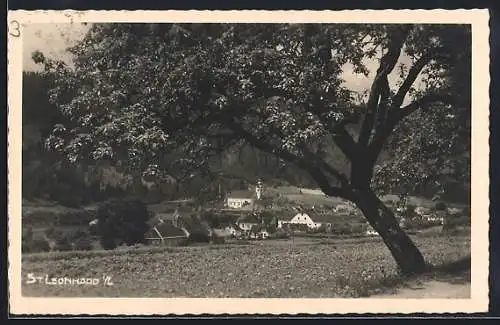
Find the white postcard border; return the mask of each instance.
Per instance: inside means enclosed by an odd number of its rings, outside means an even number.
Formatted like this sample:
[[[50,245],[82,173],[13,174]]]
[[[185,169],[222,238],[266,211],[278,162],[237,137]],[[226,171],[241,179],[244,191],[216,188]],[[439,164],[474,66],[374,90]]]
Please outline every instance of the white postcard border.
[[[17,314],[106,314],[110,315],[217,314],[270,314],[393,313],[412,313],[485,312],[488,307],[488,287],[489,243],[488,239],[489,197],[489,19],[488,10],[366,10],[332,11],[261,11],[253,10],[231,11],[77,11],[70,10],[58,11],[8,11],[8,214],[9,300],[11,312]],[[471,251],[472,274],[471,299],[251,299],[131,298],[31,298],[21,296],[21,176],[22,118],[21,113],[22,91],[22,25],[33,23],[67,23],[72,22],[259,22],[386,23],[410,23],[472,24],[473,40],[473,85],[471,170],[473,174],[471,196],[472,217]],[[15,38],[17,21],[20,35]]]

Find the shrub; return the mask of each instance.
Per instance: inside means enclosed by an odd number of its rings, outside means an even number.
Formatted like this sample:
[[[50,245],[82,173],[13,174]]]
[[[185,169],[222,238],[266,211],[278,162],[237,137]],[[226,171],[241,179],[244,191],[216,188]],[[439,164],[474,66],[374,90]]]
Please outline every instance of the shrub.
[[[437,211],[441,211],[446,210],[447,207],[445,203],[443,202],[438,202],[434,205],[434,209]]]
[[[190,232],[190,235],[188,241],[190,243],[208,243],[210,242],[210,238],[209,234],[202,230],[198,230],[198,229]]]
[[[316,230],[317,233],[325,233],[327,232],[327,228],[326,224],[321,224]]]
[[[334,232],[339,235],[348,235],[352,234],[352,231],[350,226],[346,223],[342,223],[342,224],[335,225]]]
[[[113,249],[122,243],[129,245],[144,242],[144,235],[149,227],[147,223],[150,217],[150,215],[145,205],[142,201],[135,199],[112,199],[100,205],[97,211],[97,217],[98,221],[97,228],[97,233],[100,238],[101,246],[105,249]]]
[[[106,250],[110,250],[114,249],[120,245],[118,241],[114,238],[110,236],[103,236],[101,237],[100,238],[100,243],[102,248]]]
[[[225,238],[220,236],[215,235],[213,236],[212,237],[212,242],[215,244],[224,244],[225,242]]]

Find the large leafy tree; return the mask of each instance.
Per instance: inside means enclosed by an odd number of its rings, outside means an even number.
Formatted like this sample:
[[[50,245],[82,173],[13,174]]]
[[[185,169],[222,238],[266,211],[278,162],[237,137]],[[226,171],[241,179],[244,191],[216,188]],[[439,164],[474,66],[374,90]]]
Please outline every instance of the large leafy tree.
[[[430,182],[436,180],[442,168],[431,160],[452,155],[458,147],[457,131],[441,128],[452,125],[440,117],[446,110],[458,126],[462,119],[469,120],[467,113],[470,91],[463,73],[470,69],[470,37],[468,26],[445,25],[290,24],[95,24],[81,42],[69,50],[74,54],[74,69],[47,59],[40,53],[35,53],[33,59],[44,63],[46,73],[56,76],[56,85],[50,96],[64,114],[77,123],[78,127],[69,129],[59,126],[47,141],[49,146],[66,154],[70,161],[88,160],[107,161],[155,175],[166,173],[178,178],[188,177],[196,172],[207,172],[210,158],[241,143],[246,143],[264,152],[270,153],[306,172],[327,195],[340,197],[353,202],[383,239],[403,273],[423,272],[426,268],[424,258],[412,241],[399,226],[391,210],[382,203],[375,191],[412,184],[416,178]],[[354,94],[345,85],[341,75],[346,64],[350,64],[356,73],[373,78],[366,102],[361,105],[352,105]],[[391,166],[377,166],[381,152],[390,145],[395,149]],[[348,170],[332,164],[331,152],[341,153],[349,166]],[[402,81],[394,89],[388,79],[398,71]],[[371,75],[365,60],[375,60],[377,67]],[[334,145],[338,150],[328,150],[327,144]],[[404,55],[407,64],[398,65]],[[421,137],[412,137],[417,134],[415,128],[419,128]],[[359,131],[354,135],[352,125]],[[425,177],[412,176],[425,173]]]

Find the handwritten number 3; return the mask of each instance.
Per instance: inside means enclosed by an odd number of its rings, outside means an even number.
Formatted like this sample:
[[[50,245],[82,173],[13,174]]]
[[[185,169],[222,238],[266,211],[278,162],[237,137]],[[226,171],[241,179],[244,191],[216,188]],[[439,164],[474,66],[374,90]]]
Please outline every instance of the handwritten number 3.
[[[19,37],[20,35],[20,27],[18,22],[14,20],[15,21],[11,21],[11,27],[9,33],[11,36],[15,37]]]

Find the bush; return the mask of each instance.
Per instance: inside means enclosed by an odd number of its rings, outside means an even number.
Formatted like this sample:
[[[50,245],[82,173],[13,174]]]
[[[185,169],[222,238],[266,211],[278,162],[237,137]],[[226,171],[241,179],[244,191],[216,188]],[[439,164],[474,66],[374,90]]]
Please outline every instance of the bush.
[[[320,233],[325,233],[327,232],[327,228],[326,224],[321,224],[316,230],[315,232]]]
[[[193,230],[195,231],[191,231],[190,234],[188,241],[190,243],[208,243],[210,242],[210,238],[209,234],[204,231],[200,230]]]
[[[445,203],[441,202],[437,202],[434,207],[435,210],[438,211],[442,211],[447,209],[447,207]]]
[[[348,235],[352,234],[352,230],[348,223],[344,223],[342,224],[335,225],[334,229],[334,233],[338,235]]]
[[[100,205],[97,211],[97,217],[98,221],[97,228],[97,233],[100,238],[101,246],[105,249],[113,249],[123,243],[129,245],[144,243],[144,235],[149,227],[147,223],[150,217],[150,215],[145,205],[142,201],[135,199],[113,199]]]
[[[225,238],[223,237],[214,235],[213,237],[212,235],[212,242],[215,244],[224,244],[225,242]]]

